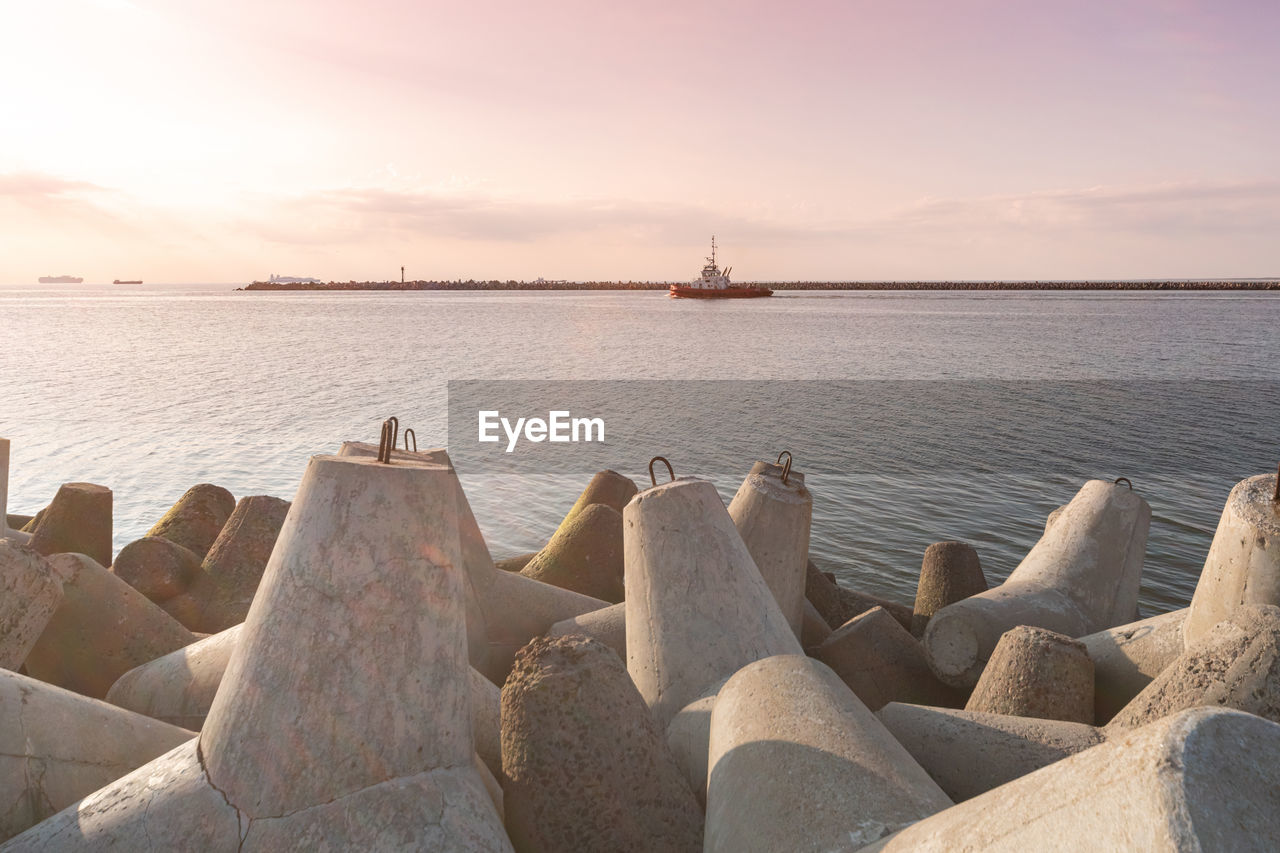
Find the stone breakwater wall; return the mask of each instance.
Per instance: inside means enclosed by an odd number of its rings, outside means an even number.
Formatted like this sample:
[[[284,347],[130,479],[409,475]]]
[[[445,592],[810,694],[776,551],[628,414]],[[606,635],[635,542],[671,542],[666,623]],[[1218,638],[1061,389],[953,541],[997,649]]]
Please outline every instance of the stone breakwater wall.
[[[1280,291],[1280,279],[1254,279],[1247,280],[1073,281],[913,281],[828,282],[824,281],[750,282],[774,290],[926,291]],[[529,291],[614,290],[667,290],[673,282],[624,282],[612,281],[590,282],[456,281],[418,281],[403,282],[385,281],[306,283],[255,282],[238,289],[248,291],[474,291],[516,290]]]
[[[843,588],[808,562],[808,538],[821,478],[745,459],[742,484],[727,507],[710,481],[681,477],[644,489],[613,471],[598,472],[538,553],[494,562],[448,455],[346,443],[309,461],[292,502],[196,484],[139,541],[111,554],[111,489],[99,484],[67,483],[36,518],[0,517],[0,851],[165,850],[719,851],[938,850],[1280,850],[1280,493],[1274,473],[1246,478],[1230,493],[1191,608],[1134,621],[1151,508],[1130,486],[1090,480],[1047,522],[1044,535],[1005,582],[989,586],[972,544],[940,541],[924,552],[916,601],[895,603]],[[0,452],[0,487],[7,485],[8,452]]]

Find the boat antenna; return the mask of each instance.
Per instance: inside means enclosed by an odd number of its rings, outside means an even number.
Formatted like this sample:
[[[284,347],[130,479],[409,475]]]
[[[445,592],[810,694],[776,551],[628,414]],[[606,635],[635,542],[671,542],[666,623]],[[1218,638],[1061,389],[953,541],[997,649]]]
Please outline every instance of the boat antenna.
[[[715,265],[716,259],[716,248],[715,237],[713,234],[712,239],[712,254],[711,261],[713,265]]]

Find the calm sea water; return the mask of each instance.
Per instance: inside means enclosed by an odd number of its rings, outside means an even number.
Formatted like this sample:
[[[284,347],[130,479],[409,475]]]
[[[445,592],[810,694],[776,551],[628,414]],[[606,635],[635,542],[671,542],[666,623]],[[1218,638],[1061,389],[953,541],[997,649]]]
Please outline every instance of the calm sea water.
[[[447,441],[446,382],[465,379],[1222,380],[1280,382],[1280,294],[791,292],[763,301],[709,303],[668,300],[662,292],[245,294],[226,285],[0,286],[0,434],[12,440],[9,511],[33,514],[67,480],[97,481],[114,489],[116,549],[141,535],[188,486],[213,481],[236,493],[292,497],[309,455],[333,451],[344,438],[376,441],[380,422],[392,413],[415,430],[421,447]],[[1031,478],[1000,469],[934,476],[810,470],[808,483],[816,495],[812,548],[815,559],[851,585],[910,603],[924,546],[943,537],[973,541],[992,582],[1008,574],[1038,537],[1047,512],[1070,499],[1082,482],[1076,471],[1092,450],[1079,442],[1062,450],[1062,475]],[[1248,448],[1217,447],[1201,461],[1191,452],[1181,470],[1126,471],[1153,507],[1142,599],[1144,615],[1188,602],[1228,490],[1239,479],[1274,469],[1280,455],[1280,427],[1267,418],[1247,422]],[[579,478],[528,476],[517,482],[459,468],[472,504],[496,558],[539,548],[584,484]],[[1241,417],[1218,399],[1191,413],[1201,429],[1220,420],[1228,446]],[[621,453],[611,466],[646,483],[647,455]],[[740,473],[712,471],[723,494],[730,496],[752,460],[743,458]],[[1238,401],[1242,411],[1275,411],[1274,395]],[[805,412],[798,411],[795,429],[805,431]]]

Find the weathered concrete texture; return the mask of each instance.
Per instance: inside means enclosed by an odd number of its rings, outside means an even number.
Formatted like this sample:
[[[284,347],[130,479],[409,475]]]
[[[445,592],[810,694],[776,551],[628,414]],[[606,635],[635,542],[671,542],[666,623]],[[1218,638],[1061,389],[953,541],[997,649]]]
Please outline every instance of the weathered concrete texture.
[[[129,670],[117,679],[106,695],[106,701],[123,708],[195,731],[201,730],[243,626],[238,625]]]
[[[944,541],[929,545],[924,554],[913,611],[911,631],[914,636],[921,637],[931,617],[942,608],[988,589],[988,585],[976,551],[971,544],[958,541]]]
[[[87,483],[66,483],[60,487],[53,500],[42,512],[32,532],[31,547],[43,555],[59,553],[79,553],[86,554],[105,567],[112,563],[112,492],[108,487]]]
[[[1123,850],[1200,851],[1272,851],[1280,848],[1280,815],[1276,792],[1280,785],[1280,726],[1254,716],[1224,709],[1194,709],[1084,751],[919,822],[882,843],[869,847],[869,851],[1039,850],[1074,851]]]
[[[20,532],[23,527],[34,519],[34,516],[10,513],[6,517],[6,522],[10,532]]]
[[[1080,638],[1094,663],[1094,692],[1095,724],[1102,725],[1109,721],[1162,671],[1184,651],[1183,629],[1188,607],[1168,613],[1109,629]]]
[[[190,629],[207,633],[217,633],[244,621],[290,506],[289,502],[270,496],[249,496],[241,499],[205,558],[201,570],[186,592],[163,603],[164,609]]]
[[[596,503],[587,506],[564,521],[547,544],[519,573],[526,577],[612,603],[621,602],[624,595],[622,539],[622,518],[620,513],[607,505]]]
[[[456,499],[458,479],[450,466],[428,463],[381,464],[366,457],[312,457],[200,736],[202,756],[210,779],[240,811],[252,818],[280,816],[344,798],[371,786],[437,769],[471,769],[473,744],[468,686],[464,601]],[[329,824],[330,831],[356,831]]]
[[[800,654],[800,645],[754,563],[713,484],[704,480],[681,478],[637,494],[623,512],[626,573],[627,666],[631,676],[662,727],[711,683],[726,677],[752,661],[777,654]]]
[[[922,640],[931,667],[944,682],[963,687],[974,685],[1003,632],[1019,625],[1043,627],[1075,638],[1134,620],[1150,515],[1148,503],[1126,486],[1095,480],[1086,483],[1003,584],[940,609],[930,620]]]
[[[837,584],[833,574],[821,572],[810,559],[807,563],[805,593],[806,597],[832,629],[837,629],[851,619],[875,607],[882,607],[910,631],[912,620],[912,609],[904,605],[876,596],[850,590]]]
[[[69,806],[3,845],[5,853],[84,851],[198,851],[212,853],[239,853],[243,831],[248,823],[207,780],[197,754],[197,741],[195,737]]]
[[[951,801],[866,707],[823,665],[802,656],[778,656],[752,663],[731,677],[720,692],[712,714],[706,823],[705,851],[814,851],[855,850],[901,827],[950,807]]]
[[[195,554],[198,562],[203,560],[214,543],[236,507],[236,501],[230,491],[213,484],[204,483],[189,488],[147,533],[146,537],[160,537],[182,547]]]
[[[965,707],[969,711],[1089,724],[1094,722],[1094,667],[1084,644],[1058,633],[1028,626],[1020,626],[1009,630],[1002,636]]]
[[[666,739],[677,764],[701,806],[705,809],[711,717],[718,694],[728,679],[724,678],[710,685],[701,694],[673,716],[666,729]]]
[[[15,670],[20,667],[62,601],[62,580],[46,560],[32,549],[19,545],[14,539],[0,539],[0,669]]]
[[[831,628],[806,597],[802,602],[801,646],[806,650],[818,646],[830,636],[832,632]]]
[[[1229,618],[1239,607],[1249,604],[1265,604],[1280,605],[1280,504],[1272,500],[1276,490],[1276,474],[1251,477],[1238,483],[1229,494],[1192,600],[1184,629],[1184,640],[1188,647],[1204,637],[1217,623]]]
[[[758,462],[740,486],[728,507],[728,511],[753,560],[797,638],[801,635],[813,496],[805,486],[803,475],[794,471],[789,473],[786,484],[782,479],[784,471],[780,466]]]
[[[116,556],[111,571],[153,602],[162,603],[186,591],[201,572],[201,559],[195,552],[166,538],[148,535],[125,546]]]
[[[8,507],[8,497],[10,454],[10,439],[0,437],[0,538],[3,538],[11,525],[9,520]]]
[[[443,448],[433,448],[420,451],[413,451],[402,448],[397,448],[392,451],[391,457],[393,464],[400,461],[421,462],[451,465],[451,461]],[[354,457],[377,458],[379,451],[379,444],[353,441],[343,441],[337,454],[340,457]]]
[[[561,527],[573,519],[575,515],[594,504],[601,504],[609,507],[620,513],[635,495],[638,489],[632,480],[612,470],[605,470],[596,473],[565,516],[561,523]]]
[[[468,667],[468,691],[472,733],[475,753],[495,779],[502,779],[502,763],[500,721],[501,717],[501,690],[474,668]]]
[[[623,602],[555,623],[547,632],[547,636],[554,637],[573,635],[586,636],[604,644],[615,651],[625,663],[626,657],[626,603]]]
[[[698,851],[702,845],[702,814],[693,795],[670,754],[662,734],[616,655],[603,645],[586,637],[537,638],[521,651],[502,693],[502,747],[507,830],[517,851]]]
[[[1087,724],[896,703],[890,703],[876,713],[882,723],[953,800],[961,802],[1103,742],[1102,731]]]
[[[870,710],[874,711],[893,701],[957,707],[964,703],[965,693],[941,683],[929,668],[919,644],[902,625],[882,608],[876,607],[852,619],[833,633],[810,654],[833,670]]]
[[[1280,723],[1280,607],[1269,605],[1245,605],[1238,608],[1230,620],[1220,623],[1198,643],[1189,648],[1170,664],[1107,724],[1108,731],[1140,726],[1190,707],[1218,705],[1252,713]]]
[[[63,599],[25,660],[25,668],[31,676],[93,698],[103,699],[114,682],[128,670],[194,642],[196,637],[149,600],[88,556],[81,554],[57,554],[49,558],[49,563],[63,580]]]
[[[196,734],[14,673],[0,670],[0,841],[7,839],[175,747],[194,738]]]

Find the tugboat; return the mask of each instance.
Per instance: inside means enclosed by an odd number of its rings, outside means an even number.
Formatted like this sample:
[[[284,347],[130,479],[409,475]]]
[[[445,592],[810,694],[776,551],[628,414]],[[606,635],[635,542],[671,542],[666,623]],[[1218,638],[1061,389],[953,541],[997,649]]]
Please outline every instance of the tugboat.
[[[768,297],[774,293],[771,289],[754,285],[733,285],[728,277],[732,268],[727,268],[722,272],[718,267],[716,261],[716,245],[714,234],[712,240],[712,255],[706,259],[708,263],[703,268],[699,278],[687,284],[671,284],[668,295],[672,298],[741,298]]]

